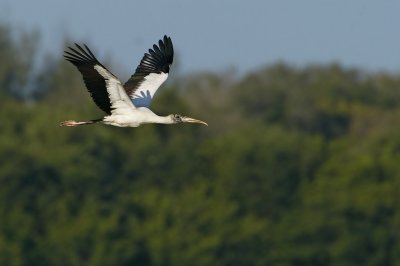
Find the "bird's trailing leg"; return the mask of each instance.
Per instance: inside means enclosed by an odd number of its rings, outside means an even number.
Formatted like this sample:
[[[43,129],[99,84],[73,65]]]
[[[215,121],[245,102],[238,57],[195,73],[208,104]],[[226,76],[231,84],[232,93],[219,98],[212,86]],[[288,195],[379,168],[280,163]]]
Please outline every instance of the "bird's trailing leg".
[[[80,121],[68,120],[60,123],[60,126],[65,126],[72,127],[81,125],[85,125],[92,124],[102,121],[102,119],[96,119],[94,120],[84,121]]]

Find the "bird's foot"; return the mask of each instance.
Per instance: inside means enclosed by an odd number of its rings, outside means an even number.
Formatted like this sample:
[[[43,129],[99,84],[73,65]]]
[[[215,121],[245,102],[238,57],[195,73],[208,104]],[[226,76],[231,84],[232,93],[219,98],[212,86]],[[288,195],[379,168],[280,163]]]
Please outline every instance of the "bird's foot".
[[[81,124],[82,123],[72,120],[68,120],[63,122],[62,123],[61,121],[60,126],[70,126],[68,127],[77,126]]]

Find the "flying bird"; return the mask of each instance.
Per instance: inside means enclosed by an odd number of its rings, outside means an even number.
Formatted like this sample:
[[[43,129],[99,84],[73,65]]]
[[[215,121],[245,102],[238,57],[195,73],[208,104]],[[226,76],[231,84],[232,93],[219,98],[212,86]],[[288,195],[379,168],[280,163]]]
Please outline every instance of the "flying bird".
[[[67,47],[70,49],[64,53],[65,59],[77,67],[83,77],[84,82],[91,96],[98,107],[107,114],[103,118],[86,121],[78,121],[70,120],[62,122],[60,126],[75,126],[99,123],[121,127],[136,127],[147,123],[174,124],[186,122],[191,123],[199,123],[207,125],[206,122],[177,114],[172,114],[165,116],[159,116],[149,109],[152,100],[159,87],[166,81],[173,61],[174,52],[172,42],[170,37],[164,36],[163,40],[159,40],[158,45],[154,44],[143,57],[135,72],[125,84],[122,84],[120,80],[103,65],[99,62],[89,48],[84,43],[83,47],[75,43],[75,47]]]

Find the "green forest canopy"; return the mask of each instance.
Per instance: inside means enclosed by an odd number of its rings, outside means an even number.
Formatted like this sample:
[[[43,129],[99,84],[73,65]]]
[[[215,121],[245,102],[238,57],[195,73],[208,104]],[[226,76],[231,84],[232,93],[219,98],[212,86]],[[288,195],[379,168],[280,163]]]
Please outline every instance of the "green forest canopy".
[[[164,86],[155,99],[153,109],[158,114],[181,113],[198,117],[210,123],[208,128],[194,125],[147,125],[137,128],[118,128],[99,125],[75,128],[59,128],[59,122],[68,119],[93,119],[102,115],[91,100],[77,70],[60,58],[49,58],[49,65],[31,75],[36,38],[32,35],[17,41],[11,37],[10,28],[0,27],[0,253],[0,265],[310,265],[400,265],[400,196],[400,75],[391,73],[367,73],[361,70],[344,68],[338,65],[318,65],[297,68],[280,62],[252,72],[240,78],[222,74],[200,73],[178,78]]]

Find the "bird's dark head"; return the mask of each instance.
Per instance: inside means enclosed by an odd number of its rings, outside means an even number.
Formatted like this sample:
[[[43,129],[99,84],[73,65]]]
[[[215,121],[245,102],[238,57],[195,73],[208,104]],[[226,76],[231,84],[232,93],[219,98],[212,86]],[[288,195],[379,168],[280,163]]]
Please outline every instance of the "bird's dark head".
[[[207,126],[209,125],[206,122],[192,118],[184,116],[177,114],[171,114],[170,116],[174,124],[175,123],[198,123],[203,124]]]

